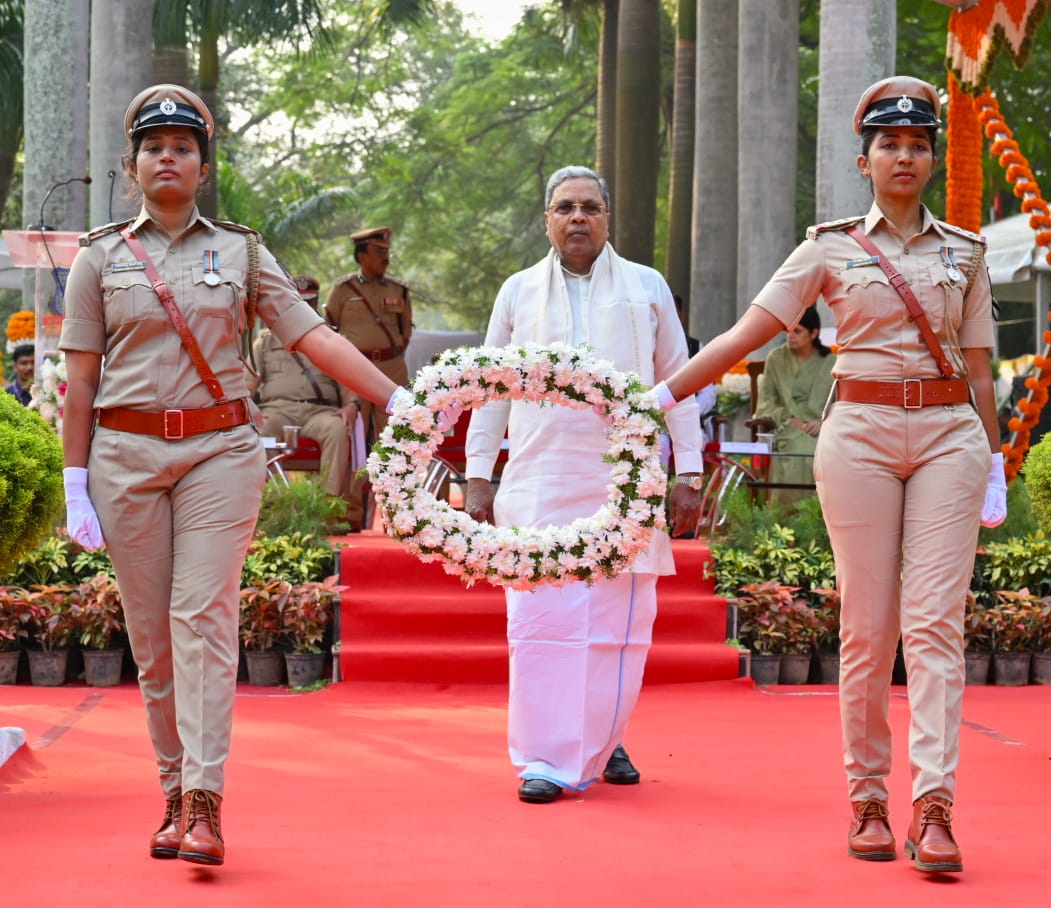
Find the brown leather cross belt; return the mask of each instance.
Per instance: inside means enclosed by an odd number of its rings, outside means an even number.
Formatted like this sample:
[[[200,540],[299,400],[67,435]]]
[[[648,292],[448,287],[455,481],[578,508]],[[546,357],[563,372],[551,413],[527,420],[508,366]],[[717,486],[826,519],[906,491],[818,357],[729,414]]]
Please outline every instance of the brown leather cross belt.
[[[906,409],[918,409],[923,407],[969,403],[970,397],[968,381],[961,379],[916,379],[897,381],[839,380],[836,385],[836,396],[838,401],[869,404],[881,404],[902,407]]]
[[[361,350],[364,356],[374,362],[379,362],[389,360],[401,355],[405,351],[405,346],[397,346],[393,347],[376,349],[369,351]]]
[[[96,409],[99,424],[106,428],[138,434],[150,435],[170,440],[178,440],[186,437],[239,426],[252,421],[247,399],[239,399],[222,404],[198,409],[172,409],[161,411],[148,411],[125,408]]]

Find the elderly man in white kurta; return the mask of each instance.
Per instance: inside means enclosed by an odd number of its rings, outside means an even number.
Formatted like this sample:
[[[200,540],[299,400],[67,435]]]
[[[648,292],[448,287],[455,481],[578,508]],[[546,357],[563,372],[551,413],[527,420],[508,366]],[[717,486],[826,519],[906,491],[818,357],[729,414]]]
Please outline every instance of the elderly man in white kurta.
[[[510,662],[509,751],[520,779],[519,799],[532,803],[550,803],[566,789],[581,791],[601,776],[608,782],[632,784],[640,777],[620,744],[640,690],[655,615],[657,575],[675,573],[668,535],[659,531],[630,569],[614,579],[525,592],[507,590]],[[552,249],[542,262],[507,279],[495,301],[485,343],[496,347],[530,342],[585,345],[650,386],[688,361],[686,339],[667,284],[656,270],[621,259],[608,243],[609,195],[605,181],[584,167],[565,167],[554,174],[547,185],[545,222]],[[524,527],[562,525],[593,514],[606,500],[611,468],[602,459],[608,447],[603,424],[594,412],[500,400],[474,412],[467,438],[467,511],[474,519]],[[693,487],[701,469],[701,437],[697,405],[691,397],[666,415],[678,476],[670,494],[671,520],[675,533],[690,531],[699,518],[700,495]],[[511,453],[495,497],[490,479],[506,428]]]

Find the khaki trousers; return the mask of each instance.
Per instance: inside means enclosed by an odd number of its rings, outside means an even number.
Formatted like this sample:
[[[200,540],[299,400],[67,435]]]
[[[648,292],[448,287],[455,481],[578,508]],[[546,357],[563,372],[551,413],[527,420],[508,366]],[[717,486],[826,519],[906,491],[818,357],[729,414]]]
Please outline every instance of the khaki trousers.
[[[351,473],[350,466],[350,442],[348,432],[338,411],[330,407],[292,401],[276,400],[261,405],[264,420],[262,435],[282,439],[284,425],[297,425],[301,427],[301,434],[317,441],[321,451],[320,468],[321,484],[327,494],[339,497],[347,496]]]
[[[254,531],[265,475],[265,453],[255,427],[247,425],[172,442],[153,437],[98,428],[92,440],[89,464],[89,494],[97,510],[122,597],[132,651],[138,667],[149,732],[156,753],[162,787],[166,796],[197,788],[224,793],[224,765],[229,751],[238,659],[238,612],[241,567]]]
[[[364,398],[360,399],[360,412],[364,427],[367,448],[371,448],[387,424],[388,417],[384,406],[379,406]],[[348,519],[362,526],[371,524],[365,502],[365,478],[352,475],[349,482],[350,490],[348,497]],[[396,384],[408,386],[408,376],[407,365],[403,355],[393,359],[373,364]]]
[[[815,462],[815,481],[832,543],[842,603],[840,698],[844,756],[850,799],[887,798],[886,778],[891,769],[891,734],[888,716],[892,668],[900,634],[908,678],[907,693],[911,716],[909,744],[913,800],[928,794],[954,800],[964,686],[963,609],[972,570],[990,459],[988,442],[976,412],[968,405],[910,410],[888,406],[836,402],[820,433]]]

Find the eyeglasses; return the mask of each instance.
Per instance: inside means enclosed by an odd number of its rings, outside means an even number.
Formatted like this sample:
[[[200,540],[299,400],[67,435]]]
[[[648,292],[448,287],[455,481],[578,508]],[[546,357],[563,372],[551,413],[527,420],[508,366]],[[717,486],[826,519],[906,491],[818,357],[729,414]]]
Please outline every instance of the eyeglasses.
[[[577,209],[585,216],[591,218],[598,217],[607,212],[606,206],[592,202],[575,203],[564,201],[550,207],[547,211],[560,217],[567,217],[572,216]]]

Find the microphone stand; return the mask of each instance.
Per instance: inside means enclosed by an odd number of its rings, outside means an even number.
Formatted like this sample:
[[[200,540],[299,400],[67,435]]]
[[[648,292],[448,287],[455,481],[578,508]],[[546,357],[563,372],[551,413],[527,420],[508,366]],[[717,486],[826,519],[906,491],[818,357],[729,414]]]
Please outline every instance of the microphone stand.
[[[42,200],[39,212],[39,223],[31,226],[27,229],[39,231],[43,247],[51,267],[51,273],[56,286],[56,290],[48,306],[55,315],[63,315],[65,285],[61,278],[58,267],[55,262],[47,241],[47,232],[54,229],[45,223],[44,218],[45,207],[52,194],[57,188],[68,185],[74,182],[81,182],[88,186],[93,180],[90,176],[72,178],[54,183],[50,186]],[[55,305],[59,300],[63,300],[61,305]]]

